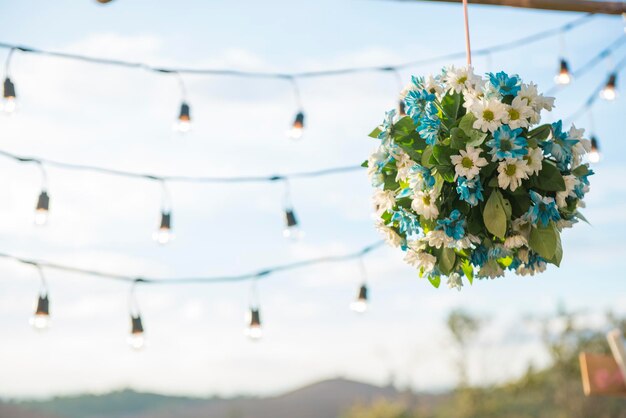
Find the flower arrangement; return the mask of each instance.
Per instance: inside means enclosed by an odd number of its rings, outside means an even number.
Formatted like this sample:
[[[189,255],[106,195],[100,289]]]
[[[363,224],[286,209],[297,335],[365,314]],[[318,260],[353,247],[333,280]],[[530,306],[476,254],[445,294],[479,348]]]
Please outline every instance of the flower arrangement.
[[[415,77],[402,93],[407,116],[399,116],[395,110],[387,112],[383,123],[369,135],[381,141],[378,147],[365,164],[372,184],[376,189],[373,197],[378,228],[389,244],[405,251],[405,261],[419,270],[420,277],[427,277],[435,287],[439,287],[442,276],[447,276],[447,287],[461,289],[464,275],[471,285],[474,278],[497,278],[509,269],[520,275],[533,275],[544,271],[548,263],[559,266],[563,255],[560,236],[562,230],[586,218],[578,211],[589,188],[589,176],[593,174],[583,157],[590,151],[590,141],[582,137],[584,130],[574,127],[564,132],[561,122],[539,125],[542,110],[551,111],[554,105],[554,97],[544,97],[533,83],[526,84],[516,75],[488,73],[485,78],[475,75],[471,67],[462,68],[448,67],[437,76]]]

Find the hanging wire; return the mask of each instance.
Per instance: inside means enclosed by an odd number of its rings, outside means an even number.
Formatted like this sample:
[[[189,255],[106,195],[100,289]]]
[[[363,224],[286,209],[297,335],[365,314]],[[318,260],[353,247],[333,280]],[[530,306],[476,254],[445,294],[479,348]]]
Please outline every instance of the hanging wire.
[[[138,300],[136,295],[136,291],[137,285],[143,281],[142,279],[134,279],[131,283],[129,291],[129,296],[128,300],[129,304],[129,314],[133,317],[140,316],[140,310]]]
[[[10,64],[12,56],[15,50],[19,48],[12,47],[7,54],[7,56],[5,62],[5,67],[4,69],[6,78],[9,78],[10,74]]]
[[[326,168],[312,171],[296,172],[273,175],[241,176],[172,176],[152,174],[137,173],[128,171],[105,168],[97,166],[61,162],[38,157],[30,157],[20,156],[6,151],[0,150],[0,156],[6,157],[19,162],[31,162],[43,164],[69,170],[86,171],[96,172],[102,174],[132,178],[139,178],[147,180],[158,181],[196,183],[249,183],[272,182],[279,180],[286,179],[309,178],[364,170],[360,165]]]
[[[179,71],[176,71],[171,73],[175,74],[177,79],[181,96],[181,100],[182,102],[186,102],[187,98],[187,92],[186,85],[182,76]]]
[[[171,194],[167,185],[166,180],[162,179],[159,179],[161,190],[161,209],[163,213],[170,213],[172,210],[172,199]]]
[[[300,90],[296,77],[292,76],[288,78],[292,86],[296,107],[298,111],[302,111],[303,109],[302,99]]]
[[[367,274],[367,270],[365,265],[364,256],[359,256],[358,259],[360,271],[361,272],[362,284],[363,285],[367,284],[367,278],[368,278]]]
[[[161,284],[172,285],[195,284],[206,284],[230,282],[240,282],[255,278],[259,279],[269,277],[271,274],[298,269],[320,264],[341,262],[364,256],[384,245],[384,241],[378,241],[355,252],[342,255],[337,255],[321,257],[293,262],[266,268],[250,273],[222,276],[194,277],[168,278],[158,278],[138,277],[135,275],[112,273],[96,270],[77,267],[45,261],[26,258],[0,252],[0,257],[13,260],[23,264],[35,265],[44,268],[52,269],[90,276],[103,279],[109,279],[126,282],[131,282],[136,285],[141,284]]]
[[[178,67],[173,68],[152,66],[145,63],[94,57],[78,54],[51,51],[8,43],[0,41],[0,48],[13,49],[23,52],[104,65],[109,65],[141,69],[152,72],[169,74],[170,73],[225,76],[272,79],[310,78],[319,77],[336,76],[355,73],[368,72],[384,72],[390,65],[378,66],[367,66],[315,71],[309,71],[288,73],[282,72],[263,72],[245,71],[233,69],[199,69]],[[474,56],[506,50],[527,45],[561,33],[570,31],[591,19],[595,15],[590,13],[582,16],[557,28],[550,29],[511,41],[500,44],[494,46],[473,51]],[[463,51],[430,58],[411,61],[392,66],[397,69],[417,66],[440,61],[446,61],[461,58],[467,55],[467,51]]]

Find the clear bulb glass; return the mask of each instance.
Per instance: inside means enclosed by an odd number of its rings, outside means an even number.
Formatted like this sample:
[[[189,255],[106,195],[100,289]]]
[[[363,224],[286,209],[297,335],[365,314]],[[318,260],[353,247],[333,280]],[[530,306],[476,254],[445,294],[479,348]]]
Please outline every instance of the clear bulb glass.
[[[244,331],[244,333],[249,339],[254,340],[258,340],[262,338],[262,329],[260,325],[252,325],[247,327]]]
[[[289,227],[285,227],[283,231],[283,237],[289,239],[297,240],[303,238],[305,234],[303,230],[302,230],[296,225]]]
[[[4,102],[2,106],[2,110],[7,114],[11,114],[15,112],[17,108],[17,103],[15,98],[14,97],[4,98]]]
[[[288,130],[287,133],[288,138],[293,139],[291,140],[296,140],[300,139],[303,135],[304,130],[303,127],[299,127],[295,126]]]
[[[558,75],[555,78],[555,82],[558,84],[563,85],[567,85],[571,83],[572,79],[571,74],[567,71],[560,71]]]
[[[191,130],[192,124],[191,125],[191,120],[179,120],[174,123],[173,128],[176,131],[180,133],[187,133]]]
[[[44,209],[37,209],[35,212],[34,221],[35,225],[37,225],[41,226],[46,224],[48,220],[49,211]]]
[[[592,150],[588,155],[589,162],[593,163],[597,163],[600,162],[601,158],[600,152],[596,150]]]
[[[34,329],[39,330],[43,330],[47,329],[50,325],[50,316],[47,314],[35,314],[30,320],[30,324]]]
[[[131,333],[127,341],[130,346],[135,350],[140,350],[144,348],[146,344],[145,334],[142,332],[139,333]]]
[[[367,301],[359,298],[351,303],[350,305],[350,309],[355,312],[358,313],[363,313],[367,311],[368,307]]]
[[[171,229],[167,228],[159,228],[158,230],[153,233],[153,239],[158,243],[162,245],[164,245],[171,241],[174,237],[173,233],[172,233]]]
[[[611,86],[607,86],[602,89],[599,94],[601,98],[608,101],[612,101],[616,99],[617,97],[617,92],[615,88]]]

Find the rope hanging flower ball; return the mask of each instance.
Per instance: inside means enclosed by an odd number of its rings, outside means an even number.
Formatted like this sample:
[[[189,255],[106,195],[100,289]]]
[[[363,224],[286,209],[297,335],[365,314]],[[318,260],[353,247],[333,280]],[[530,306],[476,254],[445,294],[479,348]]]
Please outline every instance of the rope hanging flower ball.
[[[381,141],[365,164],[373,187],[377,229],[381,231],[390,245],[401,248],[405,253],[405,261],[417,269],[421,277],[427,277],[435,287],[439,287],[442,277],[447,277],[447,287],[461,289],[464,277],[471,284],[474,278],[497,278],[509,270],[521,275],[533,275],[544,271],[548,263],[559,266],[563,255],[560,236],[562,231],[585,219],[579,211],[589,187],[589,178],[593,173],[584,155],[591,151],[591,142],[583,137],[584,130],[574,127],[565,131],[561,123],[540,124],[542,111],[552,111],[555,98],[542,96],[534,83],[524,83],[519,76],[501,72],[488,74],[484,77],[475,74],[470,64],[469,41],[467,36],[468,66],[463,68],[447,67],[439,74],[413,78],[402,94],[406,115],[400,115],[394,110],[387,112],[383,123],[369,135]]]

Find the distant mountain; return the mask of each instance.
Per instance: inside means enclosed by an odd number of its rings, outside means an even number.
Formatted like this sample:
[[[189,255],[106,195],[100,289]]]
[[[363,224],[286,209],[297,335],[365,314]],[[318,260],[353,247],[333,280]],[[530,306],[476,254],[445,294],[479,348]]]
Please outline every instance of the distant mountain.
[[[36,410],[32,408],[25,407],[20,405],[0,403],[0,418],[62,418],[51,414]]]
[[[263,398],[254,398],[246,397],[225,399],[219,398],[194,398],[176,397],[136,392],[128,390],[102,395],[87,395],[56,398],[44,401],[23,402],[17,405],[47,413],[54,414],[60,418],[233,418],[336,418],[354,403],[360,402],[367,403],[379,398],[394,400],[404,400],[412,404],[429,405],[437,404],[442,396],[436,395],[415,395],[401,392],[390,386],[383,387],[342,379],[335,379],[319,382],[278,396]],[[44,415],[15,415],[15,418],[52,418]],[[1,412],[0,417],[6,417]],[[5,415],[10,418],[14,415]]]

